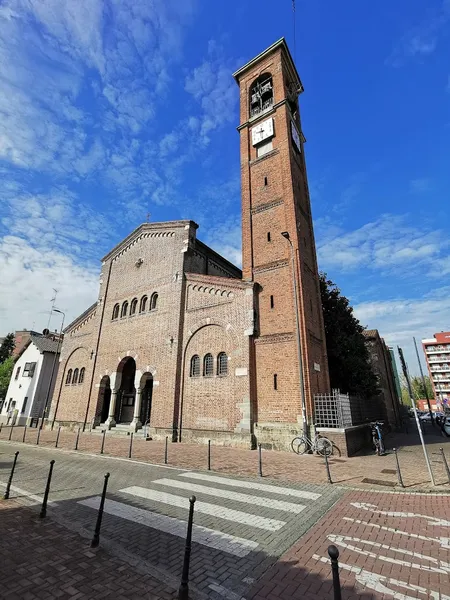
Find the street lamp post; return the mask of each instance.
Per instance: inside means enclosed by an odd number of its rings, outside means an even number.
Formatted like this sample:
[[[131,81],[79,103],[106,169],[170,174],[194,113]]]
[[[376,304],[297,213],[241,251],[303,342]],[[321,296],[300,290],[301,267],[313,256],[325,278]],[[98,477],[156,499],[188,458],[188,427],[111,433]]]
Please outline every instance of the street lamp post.
[[[50,395],[54,373],[55,372],[56,362],[58,358],[59,350],[61,344],[63,327],[64,327],[65,316],[64,312],[58,309],[53,307],[52,311],[63,315],[57,346],[53,362],[50,379],[47,391],[44,407],[42,412],[42,416],[41,420],[40,429],[42,429],[47,410]]]
[[[300,304],[298,294],[298,289],[295,268],[295,257],[294,248],[288,232],[285,231],[280,234],[289,242],[291,255],[292,275],[294,291],[295,310],[296,340],[297,344],[299,375],[300,394],[301,402],[302,417],[303,435],[308,437],[308,429],[304,383],[304,379],[303,364],[301,348],[301,337],[299,317],[299,306]]]

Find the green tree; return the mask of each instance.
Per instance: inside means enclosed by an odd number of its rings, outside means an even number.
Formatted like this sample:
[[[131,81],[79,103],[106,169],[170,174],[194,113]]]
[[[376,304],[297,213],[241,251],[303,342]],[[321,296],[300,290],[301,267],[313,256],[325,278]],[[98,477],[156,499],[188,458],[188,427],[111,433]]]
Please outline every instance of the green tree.
[[[14,365],[14,361],[12,357],[10,357],[0,364],[0,399],[5,399],[8,387],[13,371]]]
[[[410,378],[411,382],[411,386],[414,400],[426,399],[427,396],[425,390],[421,376],[414,376]],[[409,393],[406,381],[402,374],[401,380],[402,398],[402,402],[406,404],[410,404]],[[429,376],[424,376],[425,384],[427,393],[430,400],[434,398],[434,394],[431,382]]]
[[[14,350],[15,346],[15,338],[13,333],[9,333],[4,339],[0,347],[0,363],[2,363],[11,356]]]
[[[371,397],[379,393],[376,376],[372,368],[368,351],[363,333],[364,328],[354,315],[348,299],[342,295],[335,283],[328,279],[326,273],[320,273],[319,278],[324,321],[331,387],[340,389],[341,391],[359,395],[365,398]]]

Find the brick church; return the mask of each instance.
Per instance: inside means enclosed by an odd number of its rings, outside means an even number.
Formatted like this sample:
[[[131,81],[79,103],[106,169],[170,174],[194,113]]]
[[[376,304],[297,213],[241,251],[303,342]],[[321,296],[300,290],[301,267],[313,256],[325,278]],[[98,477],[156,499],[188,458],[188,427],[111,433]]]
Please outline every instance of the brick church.
[[[259,442],[275,448],[287,448],[292,436],[311,420],[314,393],[330,391],[315,246],[298,99],[303,88],[285,40],[281,39],[234,73],[240,92],[240,145],[242,190],[243,272],[196,238],[198,226],[192,220],[142,224],[103,258],[98,300],[66,328],[59,370],[48,421],[63,426],[98,426],[136,431],[144,426],[152,438],[170,436],[173,441],[203,441],[249,447]]]

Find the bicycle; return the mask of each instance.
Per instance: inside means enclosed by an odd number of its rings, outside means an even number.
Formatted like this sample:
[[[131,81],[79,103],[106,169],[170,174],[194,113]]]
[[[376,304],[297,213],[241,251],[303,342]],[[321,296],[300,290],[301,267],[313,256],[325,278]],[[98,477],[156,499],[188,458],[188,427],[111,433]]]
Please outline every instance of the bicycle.
[[[331,441],[324,437],[322,437],[317,432],[313,440],[303,435],[295,437],[291,442],[291,449],[297,454],[301,455],[310,450],[322,456],[326,455],[329,456],[333,454],[333,445]]]
[[[376,422],[370,423],[371,429],[373,447],[375,451],[378,456],[383,456],[385,453],[385,448],[384,444],[382,431],[382,427],[384,423],[378,421]]]

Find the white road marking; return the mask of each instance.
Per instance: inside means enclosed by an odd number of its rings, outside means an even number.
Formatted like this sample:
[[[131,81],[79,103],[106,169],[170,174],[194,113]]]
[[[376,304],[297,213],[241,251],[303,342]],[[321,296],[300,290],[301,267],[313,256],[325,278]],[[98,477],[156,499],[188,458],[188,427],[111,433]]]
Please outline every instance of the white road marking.
[[[180,537],[184,539],[186,536],[187,522],[178,519],[158,514],[123,503],[107,499],[106,498],[104,511],[108,514],[121,518]],[[253,541],[238,537],[194,524],[193,529],[192,540],[197,543],[243,558],[258,547],[258,543]],[[94,509],[98,509],[100,502],[100,497],[93,497],[77,502],[80,504]]]
[[[289,488],[275,486],[254,482],[242,481],[229,478],[210,475],[199,473],[186,472],[180,474],[180,476],[204,481],[213,483],[217,483],[233,487],[247,488],[248,489],[294,497],[305,499],[316,500],[321,497],[321,494]]]
[[[387,511],[377,510],[377,506],[369,503],[361,503],[355,502],[350,504],[357,508],[381,515],[396,517],[413,518],[422,518],[427,520],[429,524],[437,526],[445,526],[450,527],[450,521],[443,519],[426,515],[418,514],[409,512],[393,511]]]
[[[287,522],[268,518],[267,518],[213,504],[203,502],[197,500],[195,504],[195,512],[202,513],[217,517],[234,522],[252,526],[253,527],[269,531],[277,531],[283,527]],[[181,508],[189,511],[189,503],[188,498],[137,486],[132,486],[120,490],[120,492]]]
[[[394,586],[426,595],[427,599],[438,600],[450,600],[450,596],[445,595],[435,591],[426,589],[426,588],[387,577],[366,571],[364,569],[340,562],[339,566],[342,570],[346,570],[354,573],[358,582],[369,589],[391,596],[396,600],[416,600],[416,596],[412,597],[394,590],[389,586]],[[329,564],[329,559],[314,554],[312,558],[323,563]]]
[[[43,497],[31,493],[18,487],[11,485],[10,490],[15,492],[21,496],[27,498],[28,505],[42,504],[43,500]],[[48,500],[48,506],[56,505],[56,502]],[[0,481],[0,486],[6,487],[6,483]],[[22,498],[15,496],[9,498],[21,500]],[[32,502],[28,501],[31,500]]]
[[[169,479],[159,479],[152,482],[154,484],[158,484],[213,496],[264,507],[288,512],[298,514],[305,509],[304,505],[268,498],[263,498],[219,488],[212,488],[202,485],[188,482]]]
[[[403,531],[392,527],[388,527],[369,522],[364,521],[359,519],[355,519],[348,517],[343,517],[343,520],[365,525],[366,526],[382,530],[391,532],[395,534],[422,540],[427,541],[435,542],[441,545],[443,548],[450,549],[450,538],[443,537],[439,538],[435,538],[412,533]]]
[[[339,546],[346,548],[360,554],[382,561],[428,572],[443,573],[450,573],[450,564],[429,556],[403,549],[399,549],[388,545],[352,537],[332,534],[328,534],[328,539]],[[402,560],[388,557],[360,548],[348,542],[355,542],[358,544],[372,546],[379,549],[388,550],[431,562],[436,566],[423,565]]]

